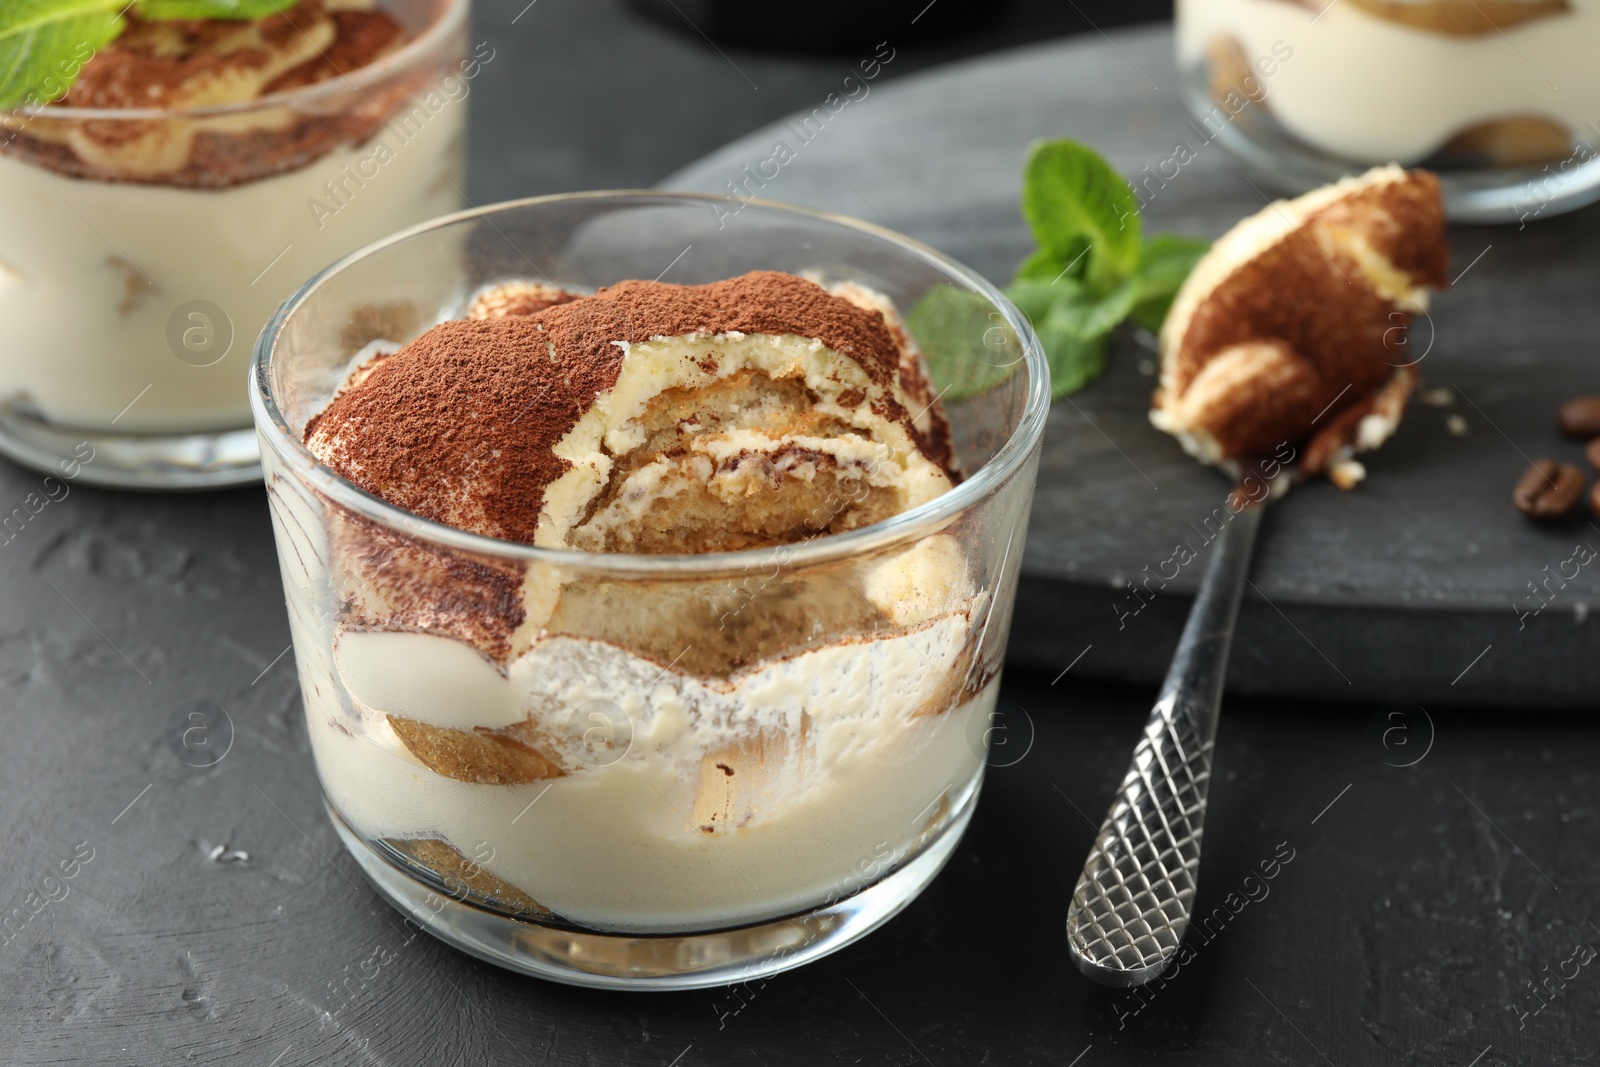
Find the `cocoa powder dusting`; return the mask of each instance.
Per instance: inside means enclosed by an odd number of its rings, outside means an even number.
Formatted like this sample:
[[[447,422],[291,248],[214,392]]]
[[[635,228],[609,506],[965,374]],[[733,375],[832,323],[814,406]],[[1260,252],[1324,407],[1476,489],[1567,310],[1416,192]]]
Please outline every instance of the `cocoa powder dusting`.
[[[735,332],[811,336],[854,360],[875,383],[892,388],[900,355],[880,313],[859,308],[798,277],[775,272],[758,272],[697,287],[627,280],[589,297],[522,315],[441,323],[393,354],[373,361],[365,378],[338,396],[306,427],[306,441],[329,467],[370,493],[420,516],[511,541],[533,543],[546,488],[572,466],[551,451],[619,377],[624,353],[615,342],[641,343],[656,337]],[[906,411],[892,399],[878,401],[887,417],[909,422]]]
[[[392,49],[405,35],[395,18],[378,10],[325,11],[322,0],[303,0],[289,9],[248,24],[226,19],[144,20],[130,10],[124,32],[87,62],[61,104],[68,107],[109,109],[165,107],[188,86],[230,71],[257,69],[266,65],[275,51],[298,42],[308,30],[330,17],[337,32],[332,44],[318,56],[278,76],[264,87],[263,94],[318,82],[356,71]],[[253,29],[262,47],[239,47],[243,34]]]
[[[312,58],[280,74],[262,87],[261,96],[345,77],[404,46],[409,34],[389,13],[379,10],[326,10],[322,0],[302,0],[292,8],[250,24],[232,20],[142,20],[130,12],[126,31],[87,62],[58,108],[130,109],[173,108],[178,117],[197,86],[212,85],[230,72],[259,70],[270,63],[274,51],[308,39],[306,31],[328,24],[334,28],[333,42]],[[44,117],[14,124],[10,135],[0,135],[0,152],[74,178],[194,188],[227,188],[307,166],[342,146],[365,144],[442,70],[410,69],[386,81],[346,93],[346,98],[304,112],[287,110],[271,125],[235,131],[194,122],[187,154],[174,169],[148,171],[84,157],[70,143],[67,132],[113,151],[156,136],[177,134],[184,118],[79,120]],[[431,13],[436,20],[445,10],[441,0]]]
[[[614,385],[622,357],[618,349],[609,360],[585,359],[577,364],[559,349],[553,361],[547,354],[548,338],[541,324],[531,317],[446,322],[436,326],[378,364],[359,385],[339,395],[308,429],[308,441],[315,437],[329,444],[323,461],[363,489],[423,517],[513,541],[532,543],[545,488],[571,466],[550,450],[592,404],[597,393]],[[481,516],[464,509],[464,498],[480,504]]]
[[[555,345],[598,358],[617,341],[640,344],[654,337],[717,332],[793,334],[814,339],[857,362],[876,385],[891,387],[898,371],[899,351],[881,313],[860,308],[797,276],[775,271],[759,271],[700,286],[681,286],[656,282],[626,281],[599,290],[593,297],[541,313],[536,317],[547,324]]]
[[[348,75],[373,62],[402,44],[405,36],[403,29],[390,15],[381,11],[344,10],[332,13],[337,35],[333,44],[316,58],[286,72],[267,84],[262,91],[264,95],[296,88]]]

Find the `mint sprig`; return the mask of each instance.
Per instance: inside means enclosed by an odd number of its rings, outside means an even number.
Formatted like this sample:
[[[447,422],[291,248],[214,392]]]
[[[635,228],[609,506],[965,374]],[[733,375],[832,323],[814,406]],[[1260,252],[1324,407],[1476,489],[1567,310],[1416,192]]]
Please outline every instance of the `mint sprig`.
[[[41,106],[63,98],[84,66],[100,48],[116,39],[125,29],[124,13],[129,7],[128,0],[0,0],[0,111]],[[299,0],[140,0],[132,6],[140,17],[158,20],[203,18],[249,20],[262,18],[293,6]]]
[[[1035,141],[1024,168],[1021,210],[1040,249],[1023,263],[1018,275],[1034,279],[1059,276],[1064,272],[1086,279],[1101,289],[1109,289],[1136,271],[1141,257],[1139,206],[1128,183],[1092,149],[1074,140]]]
[[[1202,238],[1163,234],[1151,236],[1144,244],[1142,261],[1139,268],[1139,297],[1129,316],[1135,323],[1153,333],[1159,332],[1177,292],[1200,259],[1211,248],[1211,240]]]
[[[1021,209],[1039,247],[1021,263],[1006,293],[1033,324],[1052,370],[1052,394],[1057,398],[1081,390],[1104,373],[1114,330],[1127,319],[1153,332],[1158,331],[1181,284],[1211,243],[1204,239],[1168,235],[1142,236],[1138,202],[1127,182],[1094,150],[1074,140],[1036,141],[1025,164]],[[990,345],[975,344],[974,337],[990,337],[992,306],[977,294],[939,286],[908,313],[908,324],[928,360],[930,372],[948,400],[978,394],[1006,376]]]
[[[64,96],[84,63],[101,47],[121,34],[124,24],[120,14],[124,5],[96,0],[11,0],[0,4],[0,109],[44,105]]]

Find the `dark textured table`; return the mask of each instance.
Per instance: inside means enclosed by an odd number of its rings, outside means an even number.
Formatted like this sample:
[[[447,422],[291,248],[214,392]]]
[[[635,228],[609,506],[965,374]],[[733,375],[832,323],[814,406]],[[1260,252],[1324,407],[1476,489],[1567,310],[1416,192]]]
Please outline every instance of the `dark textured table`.
[[[802,1064],[1201,1064],[1231,1067],[1301,1064],[1561,1067],[1597,1063],[1599,973],[1582,944],[1600,945],[1592,901],[1600,855],[1595,783],[1600,741],[1587,716],[1318,704],[1232,699],[1222,724],[1192,958],[1173,979],[1136,996],[1091,987],[1065,963],[1064,902],[1153,693],[1014,670],[1006,681],[1004,731],[974,824],[947,872],[901,916],[870,938],[816,965],[748,987],[648,996],[578,991],[510,975],[417,935],[364,882],[323,816],[306,741],[265,502],[258,489],[203,496],[133,496],[73,487],[0,548],[0,842],[0,1063],[140,1065],[481,1064],[617,1065]],[[612,66],[643,90],[666,80],[702,104],[734,89],[715,52],[598,4],[589,13],[544,0],[511,29],[520,1],[480,6],[510,60],[480,83],[473,195],[480,200],[568,186],[649,182],[835,80],[832,62],[730,54],[767,91],[788,75],[793,96],[726,120],[656,102],[651,121],[628,126],[651,150],[635,154],[552,119],[535,138],[508,113],[536,55],[565,47],[574,77],[609,33]],[[39,487],[37,476],[0,464],[3,510]]]

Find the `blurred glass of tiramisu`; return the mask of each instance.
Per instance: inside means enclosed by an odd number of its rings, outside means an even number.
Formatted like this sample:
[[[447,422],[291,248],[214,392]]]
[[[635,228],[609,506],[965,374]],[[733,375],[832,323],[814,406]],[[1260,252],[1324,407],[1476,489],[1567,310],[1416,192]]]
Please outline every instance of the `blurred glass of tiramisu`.
[[[1592,202],[1600,193],[1600,70],[1590,58],[1600,21],[1600,2],[1588,0],[1181,0],[1177,4],[1178,53],[1198,139],[1225,143],[1281,189],[1301,192],[1374,164],[1424,165],[1440,174],[1451,218],[1467,220],[1527,220]]]
[[[251,341],[276,305],[312,272],[363,243],[458,206],[465,102],[470,82],[493,53],[465,54],[465,0],[142,0],[133,4],[75,5],[81,17],[48,23],[54,37],[32,38],[34,75],[0,82],[0,173],[0,310],[8,329],[0,354],[0,452],[43,470],[93,449],[80,477],[104,484],[159,487],[219,485],[260,477],[243,378]]]

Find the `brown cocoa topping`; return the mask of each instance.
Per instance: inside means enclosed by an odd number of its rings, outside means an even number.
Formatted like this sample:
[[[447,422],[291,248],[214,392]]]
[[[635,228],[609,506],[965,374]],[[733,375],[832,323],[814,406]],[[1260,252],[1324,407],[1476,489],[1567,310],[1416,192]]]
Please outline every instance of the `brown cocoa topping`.
[[[408,71],[383,82],[350,90],[312,110],[274,112],[273,121],[245,129],[208,128],[206,119],[185,116],[195,89],[213,85],[232,71],[262,70],[290,44],[307,40],[307,30],[332,28],[331,43],[312,58],[276,76],[261,88],[264,95],[346,77],[401,47],[409,35],[389,13],[377,10],[325,10],[322,0],[304,0],[288,10],[250,24],[231,20],[142,21],[130,12],[126,32],[90,59],[53,115],[7,117],[8,132],[0,133],[0,152],[74,178],[195,188],[227,188],[308,166],[341,146],[365,144],[440,71],[426,68]],[[152,169],[114,161],[118,148],[129,151],[162,135],[190,139],[176,164]],[[171,108],[171,114],[155,120],[110,118],[90,120],[71,117],[72,108],[113,110]],[[110,160],[79,154],[72,139],[100,146]],[[434,17],[442,15],[446,0],[439,0]]]
[[[346,76],[370,64],[405,42],[405,33],[397,21],[384,11],[341,10],[332,13],[336,34],[334,43],[317,57],[281,75],[263,88],[263,95],[292,89]],[[303,5],[313,0],[302,0]]]
[[[855,360],[872,381],[891,388],[898,372],[899,351],[880,313],[860,308],[799,277],[773,272],[758,272],[698,287],[629,280],[599,291],[594,296],[521,315],[440,324],[392,355],[378,358],[360,384],[342,393],[307,427],[306,436],[329,466],[365,490],[418,515],[516,542],[533,543],[546,488],[571,467],[551,450],[617,380],[624,353],[615,342],[642,343],[655,337],[734,332],[808,336]],[[883,417],[909,422],[908,412],[887,395],[873,404]]]
[[[530,317],[441,323],[377,364],[360,385],[341,394],[307,428],[307,438],[325,433],[331,447],[323,461],[360,487],[422,517],[521,542],[532,542],[545,488],[571,466],[550,450],[592,404],[596,395],[616,382],[621,352],[609,360],[577,359],[559,350],[554,363],[546,354],[548,337],[541,323]],[[462,516],[460,500],[468,485],[476,485],[483,515]]]
[[[223,19],[145,21],[129,11],[126,30],[87,62],[62,103],[68,107],[104,109],[158,108],[185,103],[185,88],[231,71],[267,67],[273,55],[304,39],[304,34],[330,19],[335,33],[332,44],[314,58],[282,74],[262,88],[264,94],[315,83],[351,73],[392,50],[405,36],[400,24],[388,13],[375,10],[326,11],[322,0],[302,0],[291,8],[249,24]]]
[[[515,315],[522,316],[530,315],[549,307],[579,299],[584,294],[547,284],[519,281],[512,281],[493,286],[479,293],[469,308],[466,319],[488,319]]]
[[[642,343],[654,337],[726,332],[792,334],[815,339],[858,363],[874,383],[887,387],[894,383],[900,354],[880,312],[866,310],[834,296],[817,284],[781,272],[757,271],[735,278],[699,286],[681,286],[655,282],[625,281],[598,291],[592,298],[555,308],[536,316],[546,323],[556,347],[602,362],[621,358],[614,342]],[[904,410],[894,403],[895,417],[904,417]]]

